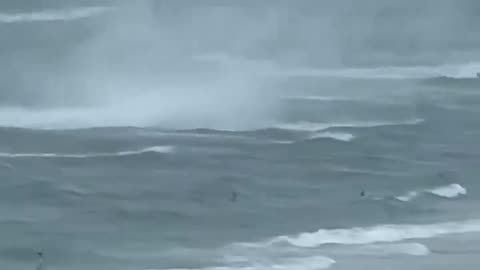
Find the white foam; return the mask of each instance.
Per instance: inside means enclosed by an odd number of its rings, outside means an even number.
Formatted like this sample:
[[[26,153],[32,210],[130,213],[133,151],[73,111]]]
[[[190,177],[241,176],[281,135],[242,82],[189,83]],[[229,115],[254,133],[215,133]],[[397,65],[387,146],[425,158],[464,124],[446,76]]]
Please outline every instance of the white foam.
[[[337,256],[359,256],[371,256],[375,257],[392,256],[402,255],[415,256],[426,256],[431,254],[430,249],[425,245],[420,243],[412,242],[413,243],[408,242],[404,243],[375,244],[342,246],[329,247],[329,254]]]
[[[125,156],[134,155],[138,155],[146,153],[171,153],[175,149],[171,146],[155,146],[136,150],[128,151],[124,151],[109,153],[96,153],[74,154],[52,153],[0,153],[0,157],[13,158],[85,158],[106,157]]]
[[[418,243],[401,243],[397,244],[380,244],[368,245],[361,248],[360,253],[363,253],[365,255],[388,255],[403,254],[415,256],[425,256],[430,254],[431,252],[428,247],[422,244]]]
[[[423,119],[412,119],[414,120],[398,121],[374,121],[342,122],[330,122],[323,123],[311,122],[303,121],[295,123],[281,124],[276,126],[277,128],[290,130],[303,131],[319,131],[337,127],[367,128],[374,127],[384,126],[407,125],[415,125],[423,122]]]
[[[420,194],[416,191],[411,191],[405,194],[400,196],[396,196],[395,198],[401,201],[402,201],[406,202],[411,200],[419,195]]]
[[[348,142],[354,139],[355,137],[354,135],[349,133],[335,132],[322,132],[320,133],[315,134],[311,136],[310,135],[310,139],[324,138],[329,138],[340,141],[347,142]]]
[[[293,123],[281,124],[276,126],[277,128],[289,130],[302,131],[315,131],[324,130],[329,128],[332,127],[332,124],[322,123],[315,123],[311,122],[301,121],[302,122]]]
[[[475,232],[480,232],[480,220],[468,220],[464,221],[432,224],[404,225],[382,225],[364,228],[337,229],[327,230],[323,229],[310,233],[302,233],[296,236],[282,236],[276,237],[265,243],[260,244],[260,246],[276,244],[285,242],[298,247],[315,247],[326,244],[339,244],[350,245],[367,244],[383,242],[395,242],[412,239],[424,239],[431,238],[442,235],[451,234]],[[259,246],[257,243],[251,246]]]
[[[259,262],[251,261],[247,258],[245,258],[248,262],[238,266],[207,267],[203,268],[183,268],[167,269],[170,270],[233,270],[309,270],[326,269],[333,265],[336,261],[328,257],[320,256],[315,256],[313,257],[309,257],[290,259],[281,259],[275,262],[265,261],[267,262]],[[146,269],[149,270],[155,270],[153,269]]]
[[[453,198],[458,196],[461,195],[466,195],[467,192],[465,188],[459,184],[452,184],[450,185],[436,188],[429,190],[429,192],[438,196],[449,198]]]
[[[297,141],[285,140],[276,140],[272,141],[272,143],[277,144],[292,144],[296,142]]]
[[[448,198],[454,198],[462,195],[466,195],[468,190],[459,184],[454,183],[449,185],[438,187],[431,189],[427,189],[415,191],[411,191],[404,195],[398,196],[397,195],[396,199],[406,202],[411,200],[423,194],[428,193],[433,194],[437,196]]]
[[[110,9],[106,7],[81,7],[83,8],[78,8],[66,10],[48,10],[36,12],[28,13],[14,13],[10,14],[4,13],[0,13],[0,23],[8,23],[31,22],[37,22],[60,21],[65,21],[76,20],[90,17],[98,15],[103,13]]]

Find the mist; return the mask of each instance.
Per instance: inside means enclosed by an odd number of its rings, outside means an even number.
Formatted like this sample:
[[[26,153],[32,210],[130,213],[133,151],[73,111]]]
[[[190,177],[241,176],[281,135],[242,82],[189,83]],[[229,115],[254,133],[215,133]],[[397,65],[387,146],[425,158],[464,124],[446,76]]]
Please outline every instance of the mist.
[[[425,74],[433,74],[427,66],[433,66],[436,73],[440,65],[470,65],[479,57],[477,48],[480,43],[480,38],[474,35],[478,21],[475,15],[480,6],[476,1],[423,1],[419,3],[405,3],[401,1],[260,1],[155,1],[108,1],[82,2],[76,9],[93,9],[93,13],[55,9],[56,1],[44,1],[42,6],[30,5],[30,10],[19,10],[13,6],[0,16],[6,22],[0,23],[2,67],[0,89],[0,125],[66,128],[98,126],[157,126],[169,128],[198,128],[245,129],[265,127],[277,121],[284,112],[278,100],[279,91],[274,87],[290,76],[304,75],[300,70],[335,69],[335,72],[308,72],[320,77],[340,73],[341,77],[349,76],[354,67],[356,76],[364,74],[361,69],[370,68],[369,76],[390,78],[383,66],[395,66],[421,67]],[[18,30],[27,31],[30,35],[20,35]],[[404,70],[394,71],[402,75]]]

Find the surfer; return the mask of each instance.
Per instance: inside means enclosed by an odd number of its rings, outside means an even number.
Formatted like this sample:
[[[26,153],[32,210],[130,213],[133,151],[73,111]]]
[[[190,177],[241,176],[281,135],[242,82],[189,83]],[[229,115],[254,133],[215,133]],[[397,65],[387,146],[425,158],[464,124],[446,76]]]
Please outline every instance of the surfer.
[[[36,270],[44,270],[43,266],[44,256],[43,258],[43,253],[41,252],[37,252],[37,254],[39,258],[38,264],[37,265],[35,269]]]
[[[231,197],[231,201],[234,202],[238,201],[237,200],[238,195],[236,191],[232,191]]]

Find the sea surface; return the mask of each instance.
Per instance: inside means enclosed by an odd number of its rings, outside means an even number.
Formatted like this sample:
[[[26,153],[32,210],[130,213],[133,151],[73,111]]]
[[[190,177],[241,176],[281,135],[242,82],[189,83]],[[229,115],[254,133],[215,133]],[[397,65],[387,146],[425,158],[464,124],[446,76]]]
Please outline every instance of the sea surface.
[[[479,43],[462,24],[479,4],[462,0],[448,6],[445,1],[404,4],[399,1],[365,1],[363,6],[347,0],[332,4],[309,1],[122,1],[1,1],[0,9],[0,269],[36,269],[39,251],[44,253],[43,270],[97,270],[196,269],[207,270],[375,270],[478,269],[480,250],[480,79],[475,78],[480,66]],[[396,33],[404,38],[391,40],[390,32],[406,20],[410,23]],[[426,31],[431,23],[443,26],[445,33]],[[444,19],[441,15],[462,16],[463,22]],[[348,17],[355,5],[359,5],[358,16]],[[377,27],[367,27],[374,16]]]

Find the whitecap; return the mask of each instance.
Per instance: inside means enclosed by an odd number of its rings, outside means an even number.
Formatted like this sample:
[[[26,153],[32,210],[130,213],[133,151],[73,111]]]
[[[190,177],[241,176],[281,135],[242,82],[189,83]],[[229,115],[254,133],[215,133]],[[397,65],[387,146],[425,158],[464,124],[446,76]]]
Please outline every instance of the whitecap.
[[[454,183],[450,185],[436,188],[427,191],[438,196],[449,198],[453,198],[458,196],[461,195],[466,195],[467,192],[465,188],[459,184]]]
[[[415,191],[411,191],[403,195],[395,197],[399,200],[406,202],[411,200],[423,194],[429,193],[440,197],[449,198],[454,198],[462,195],[466,195],[468,190],[459,184],[455,183],[448,185],[434,188],[430,189],[419,190]]]

